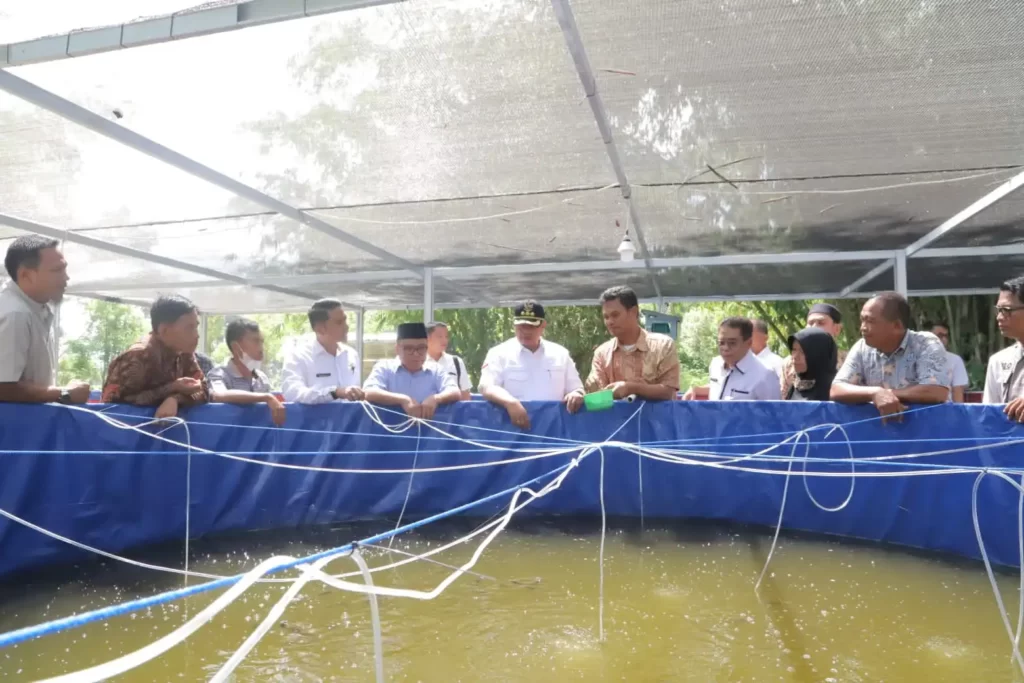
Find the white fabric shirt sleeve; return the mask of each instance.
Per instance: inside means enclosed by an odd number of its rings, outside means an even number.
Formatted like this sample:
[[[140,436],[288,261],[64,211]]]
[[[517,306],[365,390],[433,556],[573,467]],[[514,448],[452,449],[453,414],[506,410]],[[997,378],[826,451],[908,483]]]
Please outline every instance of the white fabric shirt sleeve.
[[[471,379],[469,375],[468,370],[465,363],[461,357],[455,356],[453,358],[454,363],[461,368],[461,373],[459,377],[459,389],[462,391],[470,391],[472,387]]]
[[[567,395],[576,391],[583,390],[584,386],[576,366],[570,354],[567,351],[565,355],[566,368],[565,385],[565,394]]]
[[[451,389],[460,390],[460,388],[454,376],[444,371],[438,370],[437,372],[439,388],[437,392],[439,394]]]
[[[282,378],[282,394],[287,402],[306,404],[317,404],[328,403],[334,400],[330,393],[335,387],[309,387],[306,383],[307,367],[312,361],[299,350],[295,350],[285,358]]]
[[[988,404],[1002,404],[1002,387],[999,380],[998,365],[998,358],[994,354],[989,360],[987,369],[986,378],[983,395],[983,403]]]
[[[759,400],[776,401],[781,400],[781,389],[778,376],[773,372],[765,374],[758,384],[754,393],[754,399]]]
[[[951,367],[952,373],[952,387],[967,387],[970,381],[967,373],[963,359],[958,355],[952,354],[947,357]]]
[[[487,354],[480,373],[479,389],[482,390],[486,387],[493,386],[503,387],[504,378],[503,363],[499,354],[495,352],[495,349],[490,349]]]
[[[29,322],[23,315],[13,311],[0,318],[0,348],[3,352],[0,356],[0,383],[16,383],[20,381],[24,373],[28,359],[28,350],[31,336]]]

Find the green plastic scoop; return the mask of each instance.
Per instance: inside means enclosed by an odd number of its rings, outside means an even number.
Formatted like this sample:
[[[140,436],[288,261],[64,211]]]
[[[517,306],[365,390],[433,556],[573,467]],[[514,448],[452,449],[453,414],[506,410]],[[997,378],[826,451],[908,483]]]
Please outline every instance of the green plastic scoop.
[[[597,411],[611,409],[614,403],[613,390],[604,390],[598,392],[586,394],[584,398],[584,403],[588,411]]]

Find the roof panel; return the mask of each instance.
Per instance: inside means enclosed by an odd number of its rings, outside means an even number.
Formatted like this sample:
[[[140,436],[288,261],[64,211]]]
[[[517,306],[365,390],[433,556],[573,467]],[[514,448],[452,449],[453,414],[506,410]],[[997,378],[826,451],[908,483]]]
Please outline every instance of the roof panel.
[[[942,259],[934,258],[908,260],[908,288],[912,290],[978,289],[997,290],[1002,282],[1012,278],[1024,275],[1024,256],[1002,256],[965,259]]]
[[[208,183],[6,94],[0,91],[0,178],[0,206],[6,212],[24,218],[61,227],[91,227],[114,224],[173,221],[258,211],[258,207]],[[96,108],[114,119],[113,109]]]
[[[198,306],[201,312],[213,314],[225,314],[308,311],[310,300],[261,289],[242,286],[217,286],[208,287],[170,287],[145,290],[121,291],[104,291],[101,287],[90,291],[94,293],[115,298],[124,298],[133,300],[152,301],[161,295],[174,294],[186,297]]]
[[[97,287],[130,287],[141,286],[151,282],[174,283],[207,281],[216,283],[214,279],[142,260],[128,257],[66,241],[61,248],[67,262],[71,289],[91,289]],[[0,239],[0,252],[5,253],[12,240],[25,232],[10,229],[11,235],[8,239]],[[125,292],[124,296],[134,297],[134,292]]]
[[[896,249],[905,247],[991,190],[1015,171],[1004,170],[996,172],[914,174],[880,177],[739,183],[734,187],[726,183],[706,184],[709,172],[695,179],[696,183],[653,186],[634,186],[633,198],[637,203],[639,220],[654,256],[706,255],[737,252],[758,253]],[[1024,203],[998,209],[1003,226],[1024,220]]]
[[[1024,152],[1024,69],[1019,37],[1024,29],[1024,3],[900,0],[881,2],[797,2],[793,0],[650,0],[643,2],[577,0],[573,6],[621,147],[629,179],[639,183],[679,182],[710,164],[719,165],[754,156],[735,176],[750,179],[775,179],[967,169],[1018,164]]]
[[[123,124],[210,166],[303,207],[330,207],[355,204],[442,199],[554,190],[562,187],[601,186],[613,178],[590,108],[581,105],[582,91],[549,4],[535,0],[512,0],[475,3],[427,0],[368,8],[16,69],[17,74],[89,108],[124,112]]]
[[[718,297],[734,298],[782,295],[837,293],[877,265],[876,261],[852,261],[847,262],[772,264],[739,266],[693,267],[659,272],[658,277],[664,297],[691,297],[712,299]],[[889,283],[886,288],[892,288],[892,274],[888,273]]]

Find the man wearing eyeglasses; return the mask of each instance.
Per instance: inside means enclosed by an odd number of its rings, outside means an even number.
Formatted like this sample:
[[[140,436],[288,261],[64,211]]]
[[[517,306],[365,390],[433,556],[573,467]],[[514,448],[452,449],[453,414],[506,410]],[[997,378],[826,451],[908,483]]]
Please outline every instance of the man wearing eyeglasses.
[[[428,350],[427,331],[425,323],[404,323],[398,326],[396,348],[397,358],[378,361],[363,386],[366,400],[372,403],[401,407],[409,416],[426,419],[432,418],[438,406],[459,401],[462,395],[454,377],[441,369],[435,364],[426,364]]]
[[[1024,339],[1024,275],[1002,283],[995,310],[997,323],[1001,333],[1017,343],[991,356],[989,360],[984,391],[984,402],[992,404],[1006,404],[1005,412],[1009,418],[1018,422],[1024,422],[1024,349],[1021,344]]]
[[[752,351],[753,324],[748,318],[730,317],[721,322],[718,332],[718,343],[719,355],[712,360],[709,370],[709,400],[739,400],[744,401],[767,400],[781,400],[779,379],[774,370],[762,363]]]

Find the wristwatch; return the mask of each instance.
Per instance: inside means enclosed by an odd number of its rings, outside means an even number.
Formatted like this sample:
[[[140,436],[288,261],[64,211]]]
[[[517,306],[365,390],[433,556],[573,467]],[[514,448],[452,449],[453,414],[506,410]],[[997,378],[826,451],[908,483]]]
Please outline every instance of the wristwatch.
[[[72,402],[70,391],[62,388],[58,401],[59,403],[64,405],[71,404]]]
[[[339,399],[337,387],[330,392],[330,396],[335,400]]]

